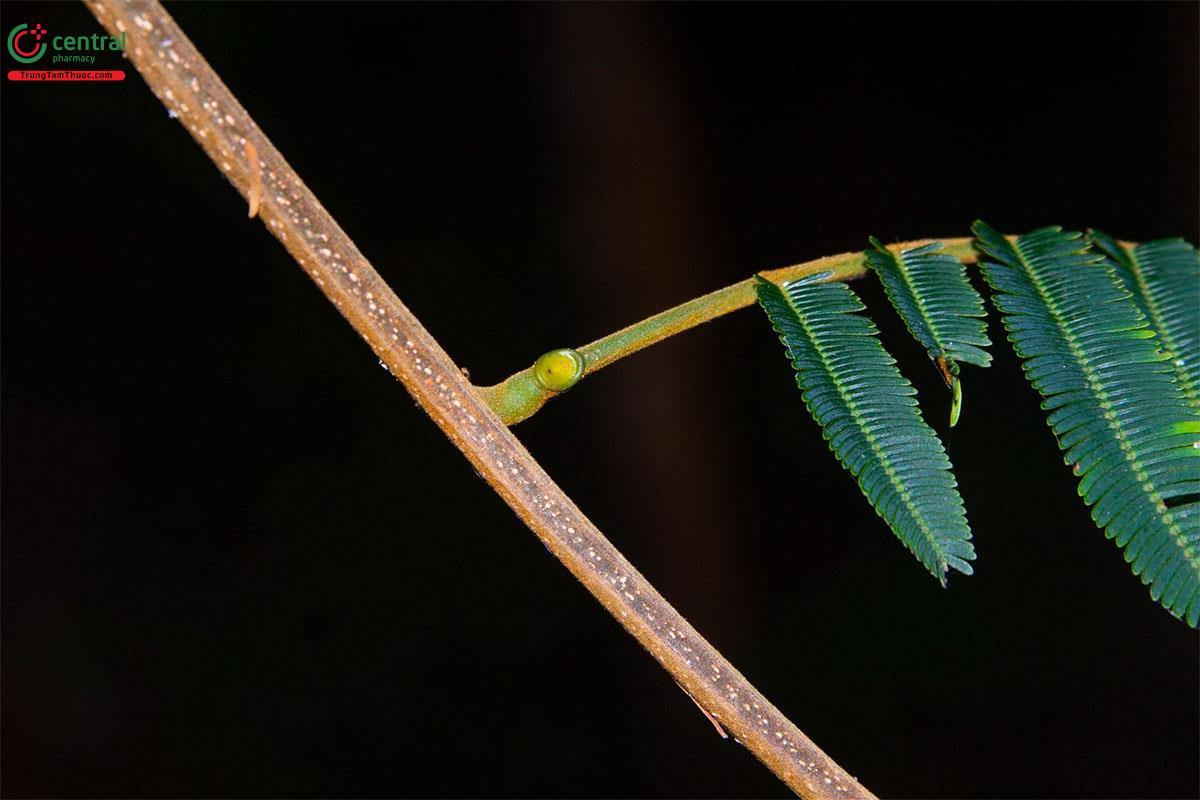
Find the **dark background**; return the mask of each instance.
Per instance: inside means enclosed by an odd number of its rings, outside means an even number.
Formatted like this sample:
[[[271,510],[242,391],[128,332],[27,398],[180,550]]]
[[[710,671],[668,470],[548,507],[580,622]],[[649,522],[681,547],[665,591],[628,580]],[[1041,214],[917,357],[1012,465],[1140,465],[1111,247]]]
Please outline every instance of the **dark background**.
[[[3,793],[8,796],[786,796],[786,789],[737,744],[719,739],[686,696],[544,550],[380,366],[134,73],[124,84],[3,84]],[[578,344],[757,271],[885,240],[964,234],[977,216],[1010,233],[1055,223],[1137,239],[1198,234],[1198,5],[476,6],[173,4],[181,25],[392,286],[478,384],[495,382],[552,347]],[[872,281],[857,282],[863,296],[954,459],[979,551],[976,575],[940,588],[879,521],[807,418],[780,346],[759,310],[736,313],[606,369],[517,429],[522,439],[581,507],[692,622],[823,748],[882,797],[1195,797],[1198,791],[1197,635],[1160,608],[1093,524],[997,324],[992,369],[967,368],[964,420],[947,434],[945,390]],[[3,28],[37,20],[56,34],[99,30],[82,6],[3,3]]]

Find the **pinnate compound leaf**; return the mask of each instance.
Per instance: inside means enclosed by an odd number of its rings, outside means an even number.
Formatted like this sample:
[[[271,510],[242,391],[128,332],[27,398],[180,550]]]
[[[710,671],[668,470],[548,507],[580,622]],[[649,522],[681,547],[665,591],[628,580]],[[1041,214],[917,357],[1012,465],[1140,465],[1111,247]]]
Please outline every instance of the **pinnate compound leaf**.
[[[1177,380],[1192,407],[1200,411],[1200,253],[1183,239],[1168,239],[1133,245],[1124,244],[1098,231],[1091,231],[1091,239],[1115,262],[1117,275],[1157,335],[1161,349],[1170,355],[1170,362]]]
[[[943,244],[936,242],[894,253],[874,237],[870,237],[871,248],[865,252],[866,264],[878,275],[892,304],[898,312],[912,335],[926,350],[953,394],[950,422],[951,428],[957,424],[961,407],[960,361],[984,367],[990,364],[991,356],[983,349],[991,344],[986,334],[985,312],[982,299],[968,281],[964,265],[956,257],[940,252]]]
[[[889,298],[915,339],[926,349],[931,359],[943,358],[949,362],[965,362],[987,368],[992,356],[983,349],[991,344],[987,336],[983,300],[968,281],[964,265],[957,257],[940,252],[943,245],[937,242],[895,253],[883,246],[878,239],[870,237],[872,249],[866,251],[867,264],[879,277]],[[959,371],[956,365],[950,368],[955,375]]]
[[[1084,236],[1055,227],[1043,228],[1011,241],[980,221],[972,226],[981,255],[980,265],[1028,379],[1044,399],[1042,404],[1067,462],[1080,478],[1079,492],[1097,525],[1122,548],[1134,574],[1150,587],[1151,597],[1195,628],[1200,615],[1200,418],[1188,403],[1148,322],[1123,286],[1110,260],[1090,251]]]
[[[941,441],[920,416],[911,384],[899,373],[894,360],[878,341],[876,328],[869,318],[856,313],[864,308],[850,288],[839,282],[823,282],[827,275],[817,275],[778,285],[759,276],[757,286],[758,297],[788,353],[805,403],[838,460],[857,478],[860,488],[898,537],[944,586],[949,567],[971,575],[970,561],[975,555],[961,497]]]

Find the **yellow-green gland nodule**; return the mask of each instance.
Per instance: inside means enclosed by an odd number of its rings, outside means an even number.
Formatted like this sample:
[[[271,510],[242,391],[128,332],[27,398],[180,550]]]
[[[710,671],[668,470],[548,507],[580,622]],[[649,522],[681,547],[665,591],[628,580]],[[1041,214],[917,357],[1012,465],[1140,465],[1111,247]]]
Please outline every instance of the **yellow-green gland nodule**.
[[[577,351],[565,348],[549,352],[538,358],[533,367],[535,381],[544,389],[555,392],[561,392],[570,388],[582,377],[584,369],[584,359]]]

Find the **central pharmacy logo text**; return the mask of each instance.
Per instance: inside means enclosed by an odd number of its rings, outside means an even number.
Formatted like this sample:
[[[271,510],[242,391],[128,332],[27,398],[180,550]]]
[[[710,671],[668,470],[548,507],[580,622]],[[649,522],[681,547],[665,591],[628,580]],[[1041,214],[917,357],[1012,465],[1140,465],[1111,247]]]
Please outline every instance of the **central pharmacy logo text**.
[[[121,32],[120,37],[97,34],[70,36],[58,35],[50,37],[48,31],[38,22],[31,28],[28,24],[22,23],[11,30],[7,39],[7,48],[10,55],[20,63],[29,64],[40,61],[48,51],[54,51],[49,63],[62,64],[74,63],[85,64],[94,64],[97,51],[126,51],[125,32]]]

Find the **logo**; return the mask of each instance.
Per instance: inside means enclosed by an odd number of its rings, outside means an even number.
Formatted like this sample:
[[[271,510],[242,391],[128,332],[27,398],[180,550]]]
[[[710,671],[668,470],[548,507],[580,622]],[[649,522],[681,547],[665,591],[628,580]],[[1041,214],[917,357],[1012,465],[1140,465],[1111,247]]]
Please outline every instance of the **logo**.
[[[17,61],[23,64],[30,64],[40,61],[49,50],[53,54],[45,60],[53,64],[77,64],[96,65],[98,52],[124,52],[126,48],[126,32],[121,32],[119,36],[111,36],[95,33],[84,35],[50,35],[40,22],[31,27],[27,23],[12,27],[7,40],[8,53]]]
[[[14,27],[10,32],[7,41],[8,50],[11,56],[18,61],[26,64],[35,62],[42,58],[47,49],[47,44],[40,40],[49,33],[37,22],[32,30],[28,25],[23,23]]]

